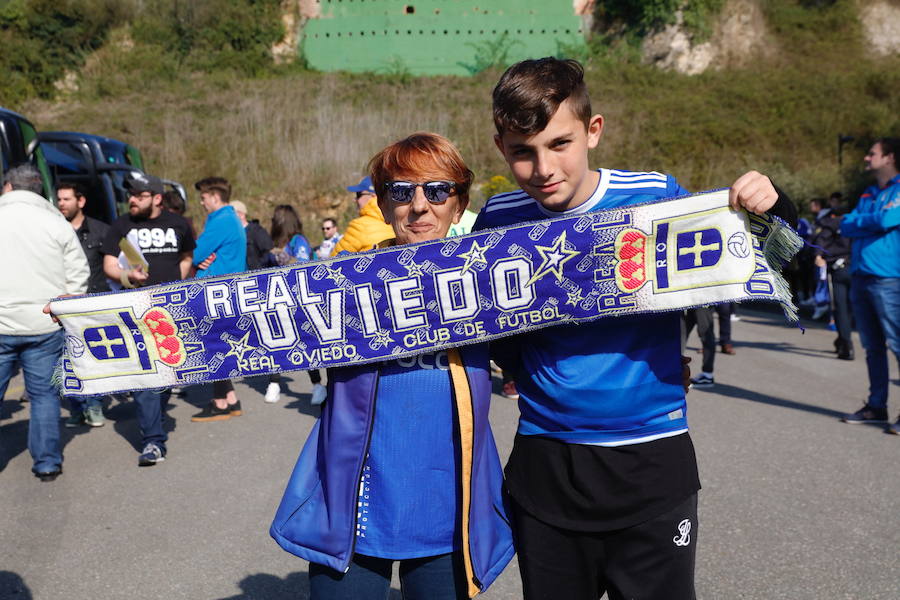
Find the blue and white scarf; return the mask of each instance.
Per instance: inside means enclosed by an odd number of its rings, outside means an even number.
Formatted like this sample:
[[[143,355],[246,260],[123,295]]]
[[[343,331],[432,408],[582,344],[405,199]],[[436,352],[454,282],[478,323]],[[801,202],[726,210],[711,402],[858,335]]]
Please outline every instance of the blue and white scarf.
[[[727,189],[663,201],[529,223],[411,245],[396,246],[299,265],[168,284],[120,292],[53,300],[51,309],[65,328],[67,341],[61,376],[62,393],[76,397],[132,390],[176,386],[276,372],[374,362],[490,340],[553,325],[622,315],[677,310],[716,303],[762,299],[781,303],[788,318],[797,319],[790,292],[777,270],[802,246],[798,235],[782,220],[729,209]]]

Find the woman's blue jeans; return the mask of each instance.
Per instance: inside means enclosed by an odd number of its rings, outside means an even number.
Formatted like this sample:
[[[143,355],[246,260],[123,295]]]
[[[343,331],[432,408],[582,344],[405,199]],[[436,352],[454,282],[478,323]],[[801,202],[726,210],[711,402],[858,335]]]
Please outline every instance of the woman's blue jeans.
[[[310,600],[385,600],[389,597],[393,560],[372,557],[356,554],[347,573],[340,573],[322,565],[310,563],[309,573],[310,583]],[[399,572],[402,598],[406,600],[468,600],[462,556],[457,553],[414,559],[400,560]]]

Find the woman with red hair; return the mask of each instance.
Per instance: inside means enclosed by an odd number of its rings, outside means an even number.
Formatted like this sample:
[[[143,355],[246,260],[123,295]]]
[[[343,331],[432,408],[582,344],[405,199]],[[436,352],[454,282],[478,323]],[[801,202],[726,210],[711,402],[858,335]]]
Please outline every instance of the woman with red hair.
[[[491,388],[486,343],[367,365],[330,370],[328,400],[298,460],[270,532],[283,549],[310,561],[310,595],[312,600],[344,598],[385,600],[389,592],[393,562],[397,560],[404,599],[451,600],[470,598],[488,587],[513,556],[512,540],[502,494],[502,472],[487,417]],[[369,169],[380,207],[395,236],[380,246],[411,244],[442,239],[467,207],[473,175],[449,140],[433,133],[416,133],[385,148],[370,161]],[[394,276],[407,277],[405,269]]]

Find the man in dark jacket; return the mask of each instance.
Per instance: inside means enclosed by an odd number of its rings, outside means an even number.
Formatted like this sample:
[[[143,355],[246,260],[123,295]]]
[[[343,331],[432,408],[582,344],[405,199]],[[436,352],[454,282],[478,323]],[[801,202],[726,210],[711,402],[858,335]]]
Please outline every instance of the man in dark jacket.
[[[841,206],[833,207],[821,211],[815,222],[814,233],[810,241],[815,253],[815,263],[817,267],[827,267],[831,285],[831,296],[833,304],[833,315],[838,336],[834,343],[839,359],[846,360],[854,360],[854,350],[851,336],[852,326],[851,322],[849,294],[851,280],[850,271],[850,240],[840,235],[839,229],[843,215],[847,210]]]
[[[90,270],[90,276],[88,282],[88,293],[93,293],[111,291],[103,268],[103,254],[101,248],[105,237],[109,228],[107,224],[86,215],[84,210],[87,200],[83,189],[77,183],[59,183],[57,190],[57,205],[60,211],[73,227],[87,259]],[[85,400],[69,397],[70,416],[65,423],[66,428],[73,428],[83,425],[99,428],[105,424],[101,399],[96,396]]]
[[[274,262],[270,259],[270,253],[273,247],[273,242],[269,233],[259,224],[258,220],[248,221],[247,214],[247,207],[243,202],[235,200],[230,203],[245,229],[247,241],[247,268],[251,270],[274,266]]]

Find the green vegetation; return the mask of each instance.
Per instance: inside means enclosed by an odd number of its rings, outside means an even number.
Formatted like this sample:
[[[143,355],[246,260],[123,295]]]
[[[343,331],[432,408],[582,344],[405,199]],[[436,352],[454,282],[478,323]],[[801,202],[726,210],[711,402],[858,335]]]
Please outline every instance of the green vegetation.
[[[264,223],[274,205],[287,201],[302,207],[308,231],[318,231],[318,218],[334,215],[345,222],[354,212],[343,187],[358,180],[369,157],[389,142],[416,130],[434,130],[456,141],[476,175],[475,209],[502,181],[491,178],[509,173],[494,144],[489,93],[502,71],[493,66],[471,77],[414,77],[402,65],[384,73],[363,75],[313,73],[298,66],[275,67],[268,58],[268,45],[280,30],[275,0],[134,0],[127,23],[117,12],[94,21],[81,39],[104,40],[74,44],[54,72],[0,69],[0,104],[20,110],[40,128],[88,131],[129,141],[142,149],[150,171],[188,184],[204,176],[218,173],[234,181],[236,193]],[[725,187],[749,167],[768,173],[798,201],[840,189],[853,193],[862,155],[872,137],[900,132],[897,91],[900,87],[900,57],[875,59],[865,47],[853,0],[815,4],[797,0],[760,0],[774,39],[773,58],[756,61],[752,67],[685,76],[641,64],[632,46],[599,36],[575,56],[584,62],[595,109],[606,117],[603,139],[590,158],[593,165],[672,172],[691,190]],[[56,74],[80,64],[77,90],[49,100]],[[45,4],[60,14],[67,2],[0,0],[0,14],[6,24],[11,11]],[[844,173],[837,166],[837,134],[853,135],[858,141],[844,148]],[[80,0],[78,8],[106,6],[103,0]],[[74,18],[68,26],[85,32],[84,25]],[[0,64],[19,59],[4,51]],[[196,202],[189,210],[202,221]],[[19,30],[2,26],[0,36]],[[485,62],[494,54],[485,47]]]
[[[675,22],[677,10],[681,9],[686,28],[700,39],[708,37],[712,30],[712,20],[719,13],[726,0],[647,0],[635,2],[634,0],[607,0],[597,3],[596,16],[603,21],[610,24],[620,23],[627,30],[641,35]]]

